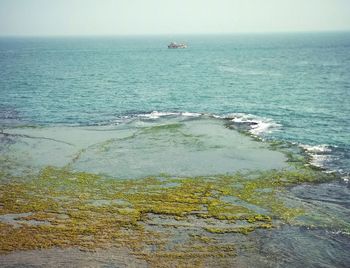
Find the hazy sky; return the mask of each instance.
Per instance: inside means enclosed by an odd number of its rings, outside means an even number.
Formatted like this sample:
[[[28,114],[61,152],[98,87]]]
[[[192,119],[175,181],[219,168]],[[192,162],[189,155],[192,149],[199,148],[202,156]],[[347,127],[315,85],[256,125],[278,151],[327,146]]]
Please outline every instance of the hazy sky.
[[[211,33],[251,32],[323,31],[342,30],[350,30],[350,0],[0,0],[0,35],[115,35],[144,34]]]

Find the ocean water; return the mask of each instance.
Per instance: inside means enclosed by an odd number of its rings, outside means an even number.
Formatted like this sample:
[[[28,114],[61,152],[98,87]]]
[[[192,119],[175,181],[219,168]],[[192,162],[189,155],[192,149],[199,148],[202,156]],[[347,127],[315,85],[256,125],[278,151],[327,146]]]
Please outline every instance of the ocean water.
[[[83,37],[59,38],[0,38],[0,183],[38,172],[49,165],[118,178],[140,178],[162,174],[178,177],[214,176],[238,172],[294,169],[287,162],[287,156],[278,150],[272,150],[269,141],[275,141],[291,150],[299,150],[308,155],[309,164],[322,168],[325,173],[336,172],[338,179],[318,184],[301,184],[278,194],[290,207],[301,206],[307,213],[289,225],[276,220],[276,229],[255,231],[247,236],[219,235],[219,242],[229,241],[245,247],[232,264],[239,267],[251,267],[259,263],[261,267],[344,267],[349,264],[350,196],[350,33],[300,33],[296,34],[257,34],[205,36]],[[85,258],[85,253],[63,250],[16,252],[0,257],[0,265],[45,265],[49,255],[52,262],[64,264],[61,254],[69,257],[73,264]],[[110,260],[110,266],[121,260],[107,251],[98,255],[89,255],[94,266],[100,266]],[[187,42],[188,49],[168,49],[167,45],[172,41]],[[17,214],[2,215],[5,220],[14,220]],[[196,225],[198,220],[189,218],[187,223]],[[264,209],[250,204],[253,208],[264,214]],[[181,234],[174,242],[179,243]],[[163,221],[170,220],[163,215]]]
[[[348,173],[350,165],[350,33],[304,33],[298,34],[244,35],[210,36],[69,38],[0,38],[0,124],[58,125],[104,125],[121,123],[125,117],[154,112],[195,112],[223,116],[234,113],[239,121],[252,121],[260,123],[253,132],[271,139],[285,140],[303,145],[315,156],[315,164]],[[187,42],[190,48],[183,50],[169,50],[166,45],[173,39]]]

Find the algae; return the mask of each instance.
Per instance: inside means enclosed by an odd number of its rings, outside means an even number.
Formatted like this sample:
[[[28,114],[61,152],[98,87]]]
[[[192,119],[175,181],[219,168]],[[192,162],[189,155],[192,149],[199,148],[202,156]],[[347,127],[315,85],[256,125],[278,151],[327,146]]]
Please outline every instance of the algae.
[[[203,258],[226,258],[235,254],[234,245],[222,243],[220,236],[225,233],[246,235],[258,229],[269,229],[275,227],[278,222],[290,223],[305,212],[302,207],[289,207],[278,194],[292,186],[302,183],[317,183],[334,177],[311,169],[295,170],[278,170],[229,174],[224,175],[177,178],[166,175],[129,180],[121,180],[84,172],[76,172],[66,168],[46,167],[37,175],[26,181],[4,183],[0,189],[0,215],[31,213],[19,219],[17,228],[0,221],[0,252],[4,253],[16,250],[23,250],[58,247],[77,247],[83,250],[91,250],[116,246],[128,247],[134,255],[156,266],[167,262],[180,264],[186,259],[191,259],[196,266],[203,264]],[[174,236],[173,229],[181,228],[183,234],[182,243],[188,246],[177,249],[173,246]],[[266,214],[251,208],[260,207]],[[34,225],[30,222],[41,222],[46,223]],[[160,216],[155,222],[156,215]]]

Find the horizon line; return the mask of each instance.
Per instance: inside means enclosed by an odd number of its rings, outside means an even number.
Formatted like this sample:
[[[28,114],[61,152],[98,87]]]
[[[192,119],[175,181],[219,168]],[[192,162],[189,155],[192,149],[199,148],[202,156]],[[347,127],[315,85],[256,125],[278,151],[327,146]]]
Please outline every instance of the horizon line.
[[[53,37],[51,38],[60,37],[73,37],[71,38],[78,37],[130,37],[153,36],[198,36],[221,35],[240,35],[255,34],[259,35],[270,34],[291,34],[314,33],[345,33],[350,32],[350,29],[338,29],[334,30],[310,30],[276,31],[258,31],[236,32],[209,32],[203,33],[199,32],[189,33],[143,33],[121,34],[88,34],[0,34],[0,38],[9,37],[14,37],[12,38],[21,37],[29,37],[27,38],[34,37]]]

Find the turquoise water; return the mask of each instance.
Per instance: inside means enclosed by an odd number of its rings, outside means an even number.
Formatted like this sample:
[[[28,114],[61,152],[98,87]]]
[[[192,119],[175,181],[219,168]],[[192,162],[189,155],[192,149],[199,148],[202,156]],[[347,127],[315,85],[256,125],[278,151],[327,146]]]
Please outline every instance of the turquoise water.
[[[312,147],[306,147],[314,156],[315,164],[348,173],[350,164],[350,33],[306,33],[301,34],[242,35],[222,36],[132,37],[69,38],[0,38],[0,120],[1,124],[51,124],[88,125],[120,123],[126,117],[153,112],[195,112],[219,115],[235,114],[244,121],[264,122],[255,133],[269,138],[285,140]],[[166,45],[173,39],[188,42],[189,48],[185,50],[169,50]]]

